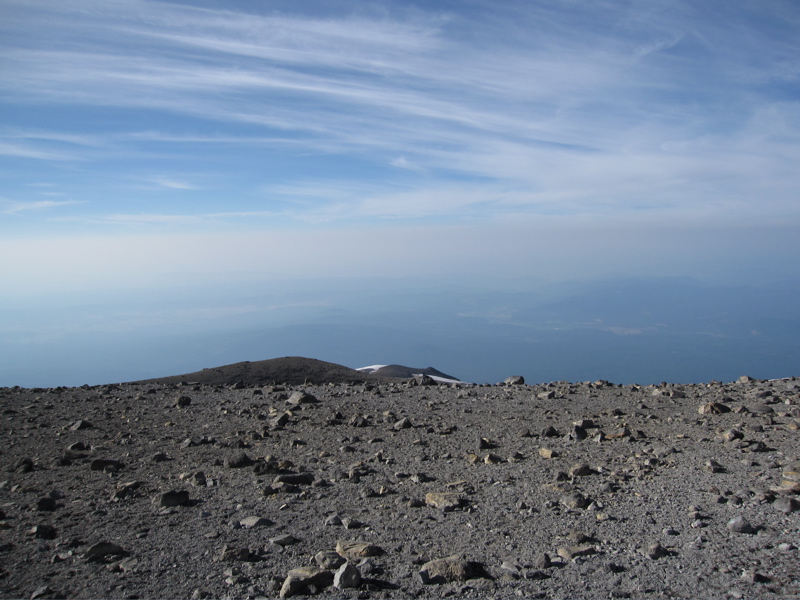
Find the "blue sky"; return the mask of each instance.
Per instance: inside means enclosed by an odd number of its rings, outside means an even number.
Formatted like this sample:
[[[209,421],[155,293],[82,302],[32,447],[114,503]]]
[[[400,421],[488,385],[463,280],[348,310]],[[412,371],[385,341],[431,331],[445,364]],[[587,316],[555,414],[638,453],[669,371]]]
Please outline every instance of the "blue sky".
[[[793,1],[645,2],[163,2],[151,0],[4,0],[0,5],[0,266],[0,306],[12,309],[38,306],[55,319],[64,303],[96,302],[98,315],[113,308],[110,290],[148,297],[152,307],[183,290],[230,286],[230,306],[242,306],[237,297],[284,282],[343,277],[458,277],[479,287],[493,281],[566,281],[629,275],[689,276],[719,282],[739,277],[767,281],[800,278],[800,201],[800,5]]]

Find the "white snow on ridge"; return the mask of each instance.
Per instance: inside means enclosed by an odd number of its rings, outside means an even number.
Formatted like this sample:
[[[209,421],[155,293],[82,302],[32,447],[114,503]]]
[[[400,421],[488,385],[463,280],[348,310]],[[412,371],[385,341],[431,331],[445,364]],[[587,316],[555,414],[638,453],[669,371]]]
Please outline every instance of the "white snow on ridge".
[[[368,366],[355,369],[355,370],[368,373],[372,373],[377,370],[386,366],[388,365],[371,365],[373,366]]]
[[[445,378],[438,376],[426,375],[435,381],[442,383],[464,385],[470,385],[469,382],[466,382],[458,380]],[[354,369],[361,372],[369,373],[373,373],[378,370],[389,365],[373,365]],[[421,373],[414,373],[414,377],[424,375]]]
[[[427,376],[438,382],[452,384],[469,385],[468,383],[463,381],[445,378],[437,376],[429,375]],[[419,376],[423,374],[413,374],[416,376]]]

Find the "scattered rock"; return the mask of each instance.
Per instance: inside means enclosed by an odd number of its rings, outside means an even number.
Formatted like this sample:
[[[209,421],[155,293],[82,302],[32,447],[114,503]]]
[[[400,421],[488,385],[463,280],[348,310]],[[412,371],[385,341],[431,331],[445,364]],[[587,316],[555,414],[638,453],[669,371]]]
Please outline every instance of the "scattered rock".
[[[314,475],[311,473],[299,473],[297,474],[282,474],[275,477],[273,481],[273,486],[276,484],[303,485],[312,485],[314,482]]]
[[[263,517],[255,516],[249,516],[239,521],[241,526],[246,529],[250,529],[269,526],[273,524],[269,519]]]
[[[538,569],[546,569],[550,568],[552,564],[550,556],[546,552],[542,552],[535,555],[533,563],[533,566]]]
[[[331,570],[336,569],[346,563],[346,559],[336,552],[332,551],[320,551],[313,557],[318,566],[322,568]]]
[[[426,585],[447,583],[467,580],[484,576],[484,570],[480,564],[468,561],[461,555],[454,555],[448,557],[429,561],[422,566],[419,572],[422,583]]]
[[[756,528],[751,525],[743,516],[737,516],[728,521],[727,525],[727,529],[732,532],[746,534],[753,534],[757,533]]]
[[[276,537],[270,538],[269,541],[272,544],[283,547],[292,545],[298,543],[300,540],[289,534],[285,534]]]
[[[116,471],[120,470],[124,468],[124,464],[120,461],[113,459],[96,459],[91,462],[90,468],[94,471]]]
[[[303,404],[308,404],[315,403],[319,402],[316,397],[304,391],[295,391],[288,397],[287,404],[294,406],[299,406]]]
[[[221,549],[217,559],[223,562],[235,562],[239,561],[244,562],[251,562],[257,560],[258,556],[252,552],[248,548],[240,547],[234,547],[226,545]]]
[[[541,457],[545,459],[550,459],[555,458],[559,455],[556,451],[546,448],[542,447],[537,451]]]
[[[579,492],[572,492],[561,497],[560,503],[568,509],[573,510],[586,508],[591,502]]]
[[[380,547],[367,542],[338,540],[336,546],[336,552],[341,556],[349,560],[354,560],[367,557],[383,555],[383,551]]]
[[[583,477],[591,475],[597,473],[592,468],[585,464],[581,464],[572,466],[568,473],[570,477]]]
[[[392,429],[398,431],[403,429],[407,429],[412,427],[412,422],[408,417],[404,417],[396,422],[392,425]]]
[[[340,566],[334,575],[333,582],[333,586],[338,589],[357,588],[361,583],[361,574],[357,567],[351,563],[346,562]]]
[[[730,407],[726,405],[716,402],[711,402],[701,405],[698,410],[699,414],[704,415],[713,415],[726,413],[731,411]]]
[[[800,510],[800,501],[793,498],[788,497],[784,497],[778,499],[773,502],[773,507],[784,514],[788,515],[796,511]]]
[[[186,506],[190,505],[190,497],[188,491],[177,491],[173,490],[162,493],[154,498],[154,502],[158,503],[159,506],[164,507]]]
[[[109,556],[129,556],[130,553],[117,544],[111,542],[104,541],[93,544],[84,554],[84,557],[91,560],[101,560]]]
[[[655,560],[667,556],[671,553],[659,543],[661,542],[654,542],[647,547],[645,551],[645,557]]]
[[[48,524],[40,524],[32,527],[28,532],[28,534],[40,539],[55,539],[57,536],[57,532],[56,528]]]
[[[244,451],[238,454],[231,457],[226,458],[224,462],[224,466],[228,468],[243,468],[251,466],[255,463]]]
[[[454,492],[432,492],[425,495],[425,503],[429,506],[436,508],[445,512],[457,509],[461,507],[465,499],[458,493]]]
[[[306,590],[309,586],[322,587],[326,587],[333,583],[334,574],[327,570],[313,566],[304,566],[289,571],[280,591],[280,598],[287,598]]]
[[[50,497],[43,497],[38,500],[36,506],[36,511],[42,511],[51,512],[56,510],[57,506],[56,500]]]
[[[30,598],[33,600],[50,598],[54,599],[63,598],[67,596],[60,592],[55,591],[51,588],[46,585],[37,588],[32,594]]]
[[[594,546],[586,544],[566,547],[560,547],[557,552],[560,557],[567,561],[570,561],[577,557],[586,556],[595,554],[597,551]]]

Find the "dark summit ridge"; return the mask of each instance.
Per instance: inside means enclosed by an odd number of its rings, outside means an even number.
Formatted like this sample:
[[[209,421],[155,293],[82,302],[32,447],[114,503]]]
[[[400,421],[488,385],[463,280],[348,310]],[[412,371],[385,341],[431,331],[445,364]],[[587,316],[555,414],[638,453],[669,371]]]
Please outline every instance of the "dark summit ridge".
[[[248,386],[265,385],[278,383],[282,384],[299,385],[306,383],[320,384],[325,383],[346,383],[384,380],[388,375],[374,375],[358,371],[338,364],[302,357],[284,357],[253,362],[247,361],[203,370],[186,374],[156,378],[136,383],[149,383],[172,384],[183,382],[191,382],[209,385],[229,385],[240,382]]]

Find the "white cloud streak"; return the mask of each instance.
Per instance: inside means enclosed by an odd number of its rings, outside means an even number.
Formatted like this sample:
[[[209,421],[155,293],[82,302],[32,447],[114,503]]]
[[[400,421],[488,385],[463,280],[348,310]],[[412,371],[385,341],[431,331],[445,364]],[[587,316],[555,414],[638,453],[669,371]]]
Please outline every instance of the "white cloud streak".
[[[45,210],[80,204],[79,202],[71,200],[61,201],[54,201],[48,200],[44,201],[22,202],[11,201],[0,199],[0,214],[7,214],[9,215],[21,213],[46,211]]]

